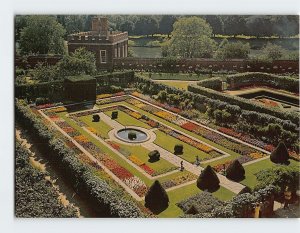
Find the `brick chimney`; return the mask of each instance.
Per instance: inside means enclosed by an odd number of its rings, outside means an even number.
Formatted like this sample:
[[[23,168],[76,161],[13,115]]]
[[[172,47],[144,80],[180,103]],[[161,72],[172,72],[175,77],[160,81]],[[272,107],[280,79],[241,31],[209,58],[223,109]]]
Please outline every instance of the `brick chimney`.
[[[108,35],[108,21],[106,17],[101,17],[100,20],[100,36],[103,36],[107,37]]]
[[[99,17],[93,17],[92,22],[92,31],[99,32],[100,32],[100,24]]]

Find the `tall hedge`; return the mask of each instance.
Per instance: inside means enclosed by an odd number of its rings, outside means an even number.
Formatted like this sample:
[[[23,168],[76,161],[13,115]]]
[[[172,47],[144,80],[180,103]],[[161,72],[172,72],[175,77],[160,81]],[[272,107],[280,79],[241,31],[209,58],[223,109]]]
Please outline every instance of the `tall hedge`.
[[[48,127],[43,123],[43,119],[34,114],[24,101],[17,99],[15,104],[16,110],[16,120],[28,126],[31,126],[36,135],[40,137],[40,142],[47,144],[49,147],[49,153],[52,151],[58,164],[64,167],[64,170],[74,188],[79,194],[83,194],[92,204],[92,207],[96,210],[107,210],[109,216],[114,217],[134,218],[139,217],[144,217],[145,215],[136,204],[136,202],[113,188],[104,180],[95,176],[91,169],[87,166],[81,163],[73,150],[66,146],[63,136],[58,137],[53,129]]]

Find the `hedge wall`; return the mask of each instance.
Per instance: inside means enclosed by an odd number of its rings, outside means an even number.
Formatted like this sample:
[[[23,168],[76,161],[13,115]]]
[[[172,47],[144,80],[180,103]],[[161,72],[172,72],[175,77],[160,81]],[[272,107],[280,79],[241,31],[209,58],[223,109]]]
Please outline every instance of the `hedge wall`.
[[[60,217],[64,218],[77,217],[77,210],[71,203],[65,207],[63,205],[59,200],[57,191],[54,188],[51,183],[46,180],[45,177],[48,174],[39,170],[35,168],[30,164],[29,157],[31,156],[28,150],[22,145],[20,141],[16,140],[15,155],[15,216],[25,218],[39,217],[48,218],[56,218]]]
[[[200,81],[197,83],[198,85],[204,87],[218,91],[221,91],[222,89],[222,79],[217,77],[218,78],[211,78]]]
[[[106,181],[95,176],[90,168],[80,162],[73,150],[66,146],[62,136],[57,137],[57,132],[50,127],[48,127],[43,123],[43,119],[34,114],[24,101],[16,99],[16,120],[28,126],[31,126],[34,132],[39,138],[40,142],[48,144],[49,148],[49,153],[53,152],[58,164],[64,167],[64,170],[74,188],[78,193],[83,195],[92,203],[92,207],[96,210],[106,210],[110,217],[120,217],[127,218],[144,217],[145,215],[140,209],[135,202],[114,189]]]
[[[244,73],[227,76],[227,81],[230,85],[232,90],[233,89],[240,88],[240,87],[247,86],[256,85],[254,84],[269,86],[269,87],[281,89],[296,93],[299,93],[299,79],[292,78],[287,76],[280,76],[272,74],[257,72],[246,72],[248,73]],[[209,86],[200,85],[202,86],[210,88]]]
[[[203,87],[194,84],[190,84],[189,86],[188,84],[188,91],[195,93],[200,94],[209,98],[226,102],[229,104],[238,106],[242,109],[264,113],[286,120],[289,120],[295,124],[299,125],[299,118],[298,114],[295,113],[283,112],[274,108],[271,108],[263,106],[262,104],[256,103],[250,100],[236,96],[231,96],[227,94],[221,93],[217,91]]]

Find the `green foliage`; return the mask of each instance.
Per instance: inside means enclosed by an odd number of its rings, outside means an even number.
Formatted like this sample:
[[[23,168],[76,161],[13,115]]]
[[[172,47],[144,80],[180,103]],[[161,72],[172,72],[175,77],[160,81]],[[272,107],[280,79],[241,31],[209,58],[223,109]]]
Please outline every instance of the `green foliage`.
[[[219,179],[217,176],[217,175],[210,165],[208,165],[201,173],[197,180],[197,187],[202,190],[206,190],[210,192],[216,191],[219,187],[219,183],[220,183]]]
[[[299,167],[297,166],[293,166],[277,165],[277,166],[267,169],[263,170],[256,174],[257,182],[258,180],[257,184],[254,189],[257,190],[267,186],[267,185],[271,185],[275,186],[277,196],[278,196],[282,195],[287,185],[292,192],[292,195],[295,195],[296,191],[299,190],[299,174],[300,176]]]
[[[197,83],[200,86],[204,87],[218,91],[221,91],[222,89],[222,78],[216,77],[215,78],[211,78],[202,80]]]
[[[155,150],[150,152],[149,151],[148,157],[149,155],[149,161],[152,162],[158,161],[160,159],[160,155],[159,151]]]
[[[31,165],[29,161],[30,154],[21,144],[18,140],[16,140],[15,155],[15,216],[25,218],[39,217],[48,218],[50,217],[55,218],[63,217],[64,218],[77,217],[77,211],[72,204],[65,207],[63,205],[58,198],[58,194],[50,182],[46,181],[45,177],[47,174],[43,172],[38,170]]]
[[[66,146],[64,139],[56,137],[57,133],[53,128],[49,128],[44,124],[42,119],[34,114],[26,104],[26,102],[18,99],[16,101],[16,120],[22,122],[22,124],[29,126],[39,138],[41,142],[49,145],[49,151],[55,158],[59,164],[64,167],[64,170],[69,179],[70,183],[77,192],[87,197],[95,211],[107,211],[108,216],[115,217],[121,217],[125,218],[134,217],[143,217],[144,215],[134,201],[130,199],[121,192],[120,192],[109,185],[106,180],[96,177],[91,169],[87,166],[81,163],[73,150]]]
[[[131,131],[129,132],[128,133],[128,139],[131,140],[135,140],[137,137],[136,132]]]
[[[249,43],[236,42],[230,43],[225,39],[225,41],[222,41],[216,53],[216,58],[219,59],[225,60],[226,59],[247,59],[250,52],[250,47]]]
[[[280,46],[275,44],[270,43],[266,43],[268,44],[263,48],[262,53],[263,58],[266,60],[272,61],[274,60],[278,60],[282,57],[284,53],[284,49]]]
[[[179,155],[183,154],[183,145],[181,144],[176,144],[174,147],[174,153],[175,155]]]
[[[166,42],[164,50],[165,50],[168,56],[183,57],[191,58],[200,57],[212,57],[212,54],[215,48],[215,43],[210,37],[212,33],[212,29],[206,22],[204,19],[197,17],[184,17],[176,21],[173,26],[174,28],[172,32],[172,36],[170,40]]]
[[[111,119],[117,119],[118,117],[118,111],[113,111],[111,114]]]
[[[70,55],[65,56],[57,65],[59,68],[61,76],[65,77],[66,76],[80,75],[84,74],[89,75],[93,75],[96,73],[95,54],[91,52],[82,47],[75,50],[75,52]]]
[[[100,116],[98,114],[94,114],[96,115],[93,115],[93,122],[99,122],[100,120]]]
[[[287,149],[284,143],[282,142],[280,142],[271,154],[270,156],[270,160],[275,163],[286,164],[288,163],[289,158],[289,154]]]
[[[65,30],[61,24],[57,22],[54,16],[38,15],[28,16],[26,19],[26,26],[21,29],[20,44],[21,54],[28,54],[32,53],[37,54],[49,54],[47,53],[64,54],[63,38],[64,34],[65,34]]]
[[[159,181],[158,180],[154,180],[156,181],[152,184],[147,193],[145,196],[145,207],[146,207],[152,211],[154,213],[159,213],[166,209],[168,207],[169,203],[169,198],[167,193],[161,185]]]
[[[61,80],[61,78],[59,70],[57,66],[45,65],[41,63],[38,63],[33,70],[30,71],[29,74],[32,78],[33,79],[39,82],[50,82],[54,81]]]
[[[226,171],[226,176],[227,178],[238,182],[245,178],[245,170],[244,168],[239,161],[239,160],[235,159],[227,168]]]

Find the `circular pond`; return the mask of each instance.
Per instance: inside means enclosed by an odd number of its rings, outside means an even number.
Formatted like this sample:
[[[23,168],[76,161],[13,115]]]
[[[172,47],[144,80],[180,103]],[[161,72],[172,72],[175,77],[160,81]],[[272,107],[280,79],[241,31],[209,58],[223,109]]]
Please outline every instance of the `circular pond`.
[[[136,143],[140,143],[145,141],[149,139],[149,137],[146,133],[139,129],[130,128],[127,128],[119,130],[116,132],[116,136],[121,140],[128,142]]]

